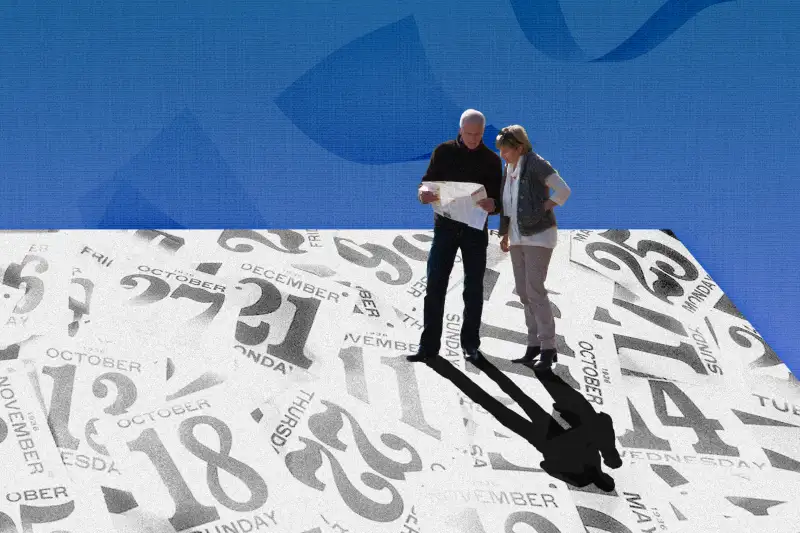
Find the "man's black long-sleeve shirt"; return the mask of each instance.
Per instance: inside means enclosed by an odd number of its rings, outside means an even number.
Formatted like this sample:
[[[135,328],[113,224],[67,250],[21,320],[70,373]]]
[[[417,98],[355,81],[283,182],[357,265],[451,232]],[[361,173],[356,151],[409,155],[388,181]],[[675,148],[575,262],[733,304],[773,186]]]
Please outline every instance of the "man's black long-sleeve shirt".
[[[428,168],[421,182],[432,181],[444,181],[477,183],[483,185],[489,198],[493,199],[495,203],[495,210],[489,214],[499,214],[501,206],[502,163],[500,157],[490,149],[482,142],[475,150],[471,150],[464,145],[459,135],[457,139],[445,142],[436,147],[432,154]]]

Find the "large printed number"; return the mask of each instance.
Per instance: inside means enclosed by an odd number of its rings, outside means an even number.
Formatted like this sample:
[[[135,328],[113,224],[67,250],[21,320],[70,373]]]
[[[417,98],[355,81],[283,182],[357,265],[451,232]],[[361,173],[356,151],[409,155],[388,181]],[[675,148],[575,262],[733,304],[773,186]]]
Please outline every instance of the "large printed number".
[[[489,337],[514,343],[527,347],[527,333],[512,330],[481,322],[480,331],[483,338]],[[484,280],[484,301],[490,300],[501,273],[488,268]],[[491,363],[506,372],[516,373],[522,375],[529,375],[526,370],[520,369],[518,365],[510,364],[507,358],[495,358],[487,356]],[[567,344],[564,335],[556,334],[556,348],[559,354],[568,357],[575,358],[575,351]],[[551,306],[554,318],[561,319],[563,314],[557,304],[551,301]],[[564,379],[575,388],[580,388],[567,369],[566,374],[569,379]],[[519,302],[507,301],[506,306],[523,308]],[[481,372],[472,365],[467,365],[467,370],[473,373]]]
[[[753,342],[746,337],[751,338],[762,347],[762,355],[749,363],[750,368],[762,368],[776,366],[782,364],[782,362],[775,352],[771,348],[761,337],[752,331],[738,326],[731,326],[728,331],[730,338],[738,345],[744,348],[749,348],[753,347]]]
[[[48,270],[49,264],[45,258],[35,255],[26,255],[21,263],[12,263],[8,265],[3,277],[3,284],[7,285],[18,290],[23,283],[25,286],[25,292],[21,302],[14,308],[14,313],[23,314],[33,311],[40,303],[44,296],[44,284],[42,280],[34,275],[21,275],[28,265],[32,265],[35,272],[41,274]]]
[[[516,526],[520,524],[524,524],[530,526],[538,533],[561,533],[560,529],[548,519],[536,513],[529,511],[519,511],[510,514],[505,521],[504,528],[504,533],[518,533]],[[450,524],[455,526],[466,533],[487,533],[476,508],[468,508],[451,519]]]
[[[625,242],[631,237],[630,230],[609,230],[598,235],[613,242],[617,245],[643,258],[645,258],[649,252],[660,254],[672,260],[683,270],[683,274],[677,274],[672,265],[661,261],[654,262],[658,268],[664,271],[672,277],[684,281],[693,281],[698,278],[699,273],[695,266],[684,256],[670,247],[656,241],[646,240],[644,239],[638,242],[636,249],[630,246]]]
[[[625,435],[618,438],[623,447],[667,451],[671,451],[671,446],[668,440],[656,436],[649,428],[641,415],[630,400],[628,398],[628,404],[632,420],[633,430],[628,430]]]
[[[527,334],[492,325],[488,325],[482,322],[480,330],[482,339],[491,338],[515,343],[521,346],[527,346]],[[530,370],[523,365],[512,364],[509,358],[492,356],[488,354],[484,354],[487,361],[501,371],[507,374],[516,374],[530,378]],[[554,371],[563,381],[576,390],[580,390],[581,386],[577,380],[573,377],[569,365],[559,365]],[[567,344],[564,335],[556,334],[556,348],[559,355],[575,358],[575,351]],[[474,365],[468,364],[465,369],[471,373],[480,374],[480,370]]]
[[[58,367],[42,366],[42,374],[50,376],[53,380],[53,385],[48,416],[48,424],[54,436],[54,440],[59,448],[77,450],[80,444],[80,440],[70,433],[69,425],[75,380],[76,365],[67,364]],[[106,398],[108,394],[108,387],[102,381],[109,381],[115,384],[117,391],[117,397],[112,405],[104,409],[105,413],[115,416],[126,413],[131,406],[137,401],[137,389],[134,382],[129,377],[116,372],[107,372],[97,377],[94,381],[92,387],[93,394],[100,399]],[[87,437],[87,441],[94,451],[103,455],[108,455],[106,448],[94,442],[89,436],[96,434],[93,423],[98,419],[92,419],[87,422],[84,433]]]
[[[708,371],[694,346],[688,343],[681,342],[678,346],[674,346],[620,334],[613,334],[617,351],[625,349],[675,360],[688,366],[696,373],[702,375],[707,375]],[[614,297],[612,301],[615,306],[634,314],[654,325],[669,332],[682,337],[688,337],[685,327],[680,321],[668,315]],[[603,316],[600,312],[602,308],[597,307],[595,316]]]
[[[724,430],[719,420],[707,418],[683,391],[673,382],[654,380],[649,380],[656,414],[664,426],[691,428],[697,434],[698,442],[692,446],[697,453],[727,456],[739,456],[738,448],[726,444],[716,432]],[[668,395],[684,416],[682,417],[671,416],[667,414],[666,398]]]
[[[75,504],[73,500],[65,503],[49,506],[38,506],[20,505],[20,520],[22,528],[22,533],[33,533],[33,524],[48,524],[62,520],[69,517],[75,509]],[[18,530],[12,518],[4,513],[0,512],[0,532],[5,533],[17,533]],[[69,533],[71,532],[60,530],[51,533]]]
[[[676,280],[693,281],[697,279],[699,275],[697,268],[685,257],[673,249],[658,242],[644,239],[638,242],[636,249],[625,243],[630,237],[630,232],[626,230],[609,230],[598,235],[614,243],[593,242],[586,245],[586,252],[588,256],[605,268],[616,271],[622,267],[616,262],[607,258],[597,257],[600,252],[613,256],[628,267],[642,287],[649,293],[664,302],[671,303],[669,298],[683,296],[684,290]],[[675,262],[684,272],[679,274],[673,266],[663,261],[655,261],[655,267],[650,267],[650,271],[657,276],[651,288],[646,279],[644,272],[638,260],[633,254],[641,258],[645,258],[649,252],[660,254]]]
[[[663,425],[669,427],[681,427],[693,429],[699,440],[693,447],[697,453],[725,456],[739,456],[739,452],[737,447],[726,444],[716,432],[724,430],[719,420],[707,418],[690,398],[673,382],[657,380],[649,380],[650,387],[656,416]],[[657,437],[648,427],[630,400],[628,401],[631,412],[634,431],[627,431],[625,435],[619,438],[622,446],[658,450],[671,451],[671,446],[668,440]],[[667,413],[666,399],[668,395],[684,416],[680,417],[672,416]]]
[[[682,322],[672,316],[617,298],[613,298],[612,302],[614,306],[621,308],[636,315],[652,324],[682,337],[688,337],[688,334]],[[598,307],[597,311],[603,309]]]
[[[385,271],[378,271],[375,276],[384,283],[397,286],[406,284],[413,278],[413,272],[408,263],[397,253],[381,245],[366,243],[358,245],[352,240],[338,237],[334,237],[334,242],[340,257],[355,265],[370,269],[377,268],[383,260],[396,269],[399,275],[395,278]],[[365,250],[369,255],[363,254],[358,248]],[[354,246],[350,247],[346,242]]]
[[[262,507],[268,499],[268,489],[264,480],[253,468],[230,456],[232,445],[232,434],[229,427],[222,421],[214,417],[203,415],[185,419],[178,428],[181,443],[194,456],[206,463],[206,478],[209,491],[219,503],[234,511],[241,512],[252,512]],[[194,495],[191,489],[183,477],[155,429],[147,428],[134,440],[127,443],[128,447],[131,451],[144,453],[153,464],[172,498],[176,508],[175,512],[169,520],[173,527],[178,531],[194,528],[219,519],[219,513],[215,507],[201,504]],[[220,469],[237,478],[247,487],[250,493],[249,500],[242,502],[236,501],[226,494],[220,483],[219,474]],[[220,440],[220,450],[216,451],[199,442],[194,435],[194,430],[199,425],[205,425],[214,430]]]
[[[405,479],[404,472],[413,472],[422,470],[422,461],[415,449],[404,440],[390,433],[382,434],[381,441],[388,447],[397,451],[408,451],[411,457],[409,463],[399,463],[384,456],[372,445],[358,422],[348,411],[333,403],[323,400],[322,403],[326,408],[325,412],[312,415],[309,419],[308,425],[313,434],[324,444],[334,449],[342,451],[346,450],[347,445],[339,439],[338,433],[345,419],[349,420],[358,450],[366,462],[373,470],[386,477],[397,480]]]
[[[519,524],[524,524],[533,528],[538,533],[561,533],[560,529],[548,519],[536,513],[528,511],[520,511],[510,514],[505,523],[505,533],[517,533],[515,527]]]
[[[54,380],[48,417],[48,424],[53,434],[55,442],[58,447],[76,450],[81,442],[69,432],[69,422],[76,369],[75,365],[63,365],[59,367],[52,367],[46,366],[42,368],[42,373],[51,377]]]
[[[138,280],[146,280],[148,284],[144,291],[130,300],[131,305],[147,305],[163,299],[167,297],[171,289],[168,282],[155,276],[146,274],[133,274],[123,277],[120,281],[120,285],[126,289],[130,289],[139,288],[140,284]]]
[[[513,463],[504,457],[501,453],[493,452],[489,452],[488,455],[490,464],[492,469],[498,471],[534,472],[543,472],[543,470],[539,468],[521,466]]]
[[[421,262],[426,262],[429,255],[429,251],[426,251],[415,246],[406,240],[402,235],[397,235],[393,241],[393,245],[398,252],[413,260]],[[423,234],[414,234],[413,238],[421,242],[431,242],[433,237]]]
[[[699,356],[695,348],[689,343],[681,342],[677,347],[656,342],[614,333],[614,338],[617,350],[623,349],[627,349],[659,356],[675,360],[683,363],[690,367],[696,374],[707,375],[708,371]]]
[[[239,284],[253,284],[259,287],[261,292],[257,301],[251,305],[240,310],[240,317],[259,316],[267,315],[276,311],[280,308],[282,300],[280,291],[271,283],[263,279],[251,277],[240,280]],[[235,337],[237,341],[243,344],[252,346],[259,345],[265,341],[269,335],[270,329],[270,324],[261,320],[257,326],[251,326],[239,320],[236,325]]]
[[[501,273],[491,268],[487,268],[484,277],[484,301],[489,301],[500,278]],[[524,307],[520,301],[510,300],[505,303],[506,306],[524,310]],[[553,309],[554,317],[560,318],[560,313],[556,305],[551,302]],[[513,295],[519,297],[515,287],[512,291]]]
[[[137,389],[135,384],[128,376],[115,372],[107,372],[97,377],[92,386],[92,392],[97,398],[104,399],[108,394],[108,386],[103,383],[103,381],[110,381],[116,386],[117,392],[117,397],[114,403],[103,410],[109,415],[116,416],[127,413],[129,408],[133,406],[137,398]]]
[[[414,367],[397,357],[381,357],[381,363],[395,371],[399,394],[399,401],[402,411],[400,421],[418,430],[441,441],[441,431],[431,426],[425,418],[419,391],[419,386]],[[363,348],[358,345],[340,349],[339,356],[344,366],[347,391],[352,396],[367,404],[370,403],[367,389],[364,365]]]
[[[292,320],[284,339],[280,344],[267,344],[267,352],[271,355],[299,367],[306,369],[311,366],[312,361],[304,356],[303,350],[309,338],[320,304],[320,300],[315,298],[304,298],[289,294],[286,298],[288,303],[294,306],[295,310]],[[260,316],[272,314],[281,307],[283,300],[281,293],[273,284],[266,280],[257,278],[245,278],[240,281],[241,284],[254,284],[260,288],[261,293],[257,301],[251,305],[242,309],[239,317]],[[251,326],[240,320],[236,323],[235,339],[242,344],[250,346],[256,346],[262,344],[269,336],[271,325],[261,320],[257,326]]]
[[[207,310],[193,318],[192,321],[203,325],[206,325],[211,322],[221,309],[225,300],[225,294],[220,292],[218,293],[213,293],[199,287],[183,284],[175,289],[169,297],[175,299],[186,298],[199,303],[206,303],[211,304]]]
[[[282,248],[275,245],[268,239],[259,233],[251,230],[224,230],[220,235],[217,241],[218,245],[226,250],[239,253],[248,253],[253,251],[254,247],[249,244],[237,244],[232,247],[228,243],[234,239],[249,240],[263,245],[282,253],[295,254],[303,254],[308,252],[305,250],[301,250],[300,247],[305,241],[304,237],[300,233],[289,230],[270,230],[266,232],[275,235],[279,237]]]
[[[388,447],[397,451],[408,451],[412,459],[406,463],[396,462],[380,453],[369,441],[361,426],[350,413],[337,405],[323,400],[326,410],[322,413],[313,414],[309,419],[309,429],[325,446],[315,441],[300,436],[300,440],[304,445],[304,449],[290,452],[285,456],[285,462],[290,473],[298,480],[306,485],[319,491],[325,490],[325,484],[317,478],[316,473],[323,464],[323,456],[328,459],[337,489],[345,504],[354,512],[363,517],[376,522],[391,522],[402,516],[404,505],[401,495],[390,482],[372,472],[361,473],[360,479],[368,487],[377,491],[388,490],[392,499],[387,503],[380,503],[372,500],[360,492],[350,480],[341,465],[327,447],[342,451],[348,447],[337,437],[345,419],[349,421],[359,453],[366,463],[375,471],[390,479],[403,480],[406,472],[422,471],[422,461],[416,450],[404,440],[392,434],[381,434],[381,441]]]
[[[594,509],[581,506],[576,506],[582,522],[586,528],[592,528],[610,533],[633,533],[628,527],[611,516],[601,511]]]
[[[168,282],[153,275],[137,273],[125,276],[120,280],[120,284],[126,289],[138,288],[140,284],[139,280],[146,280],[148,284],[144,291],[130,300],[131,305],[148,305],[162,300],[168,296],[175,299],[185,298],[200,303],[211,304],[204,312],[192,318],[189,322],[201,325],[206,325],[211,322],[221,309],[225,299],[224,293],[213,293],[202,288],[186,284],[181,284],[170,294],[171,288]]]
[[[73,320],[68,326],[68,333],[70,337],[74,337],[78,332],[80,328],[80,321],[83,316],[90,313],[91,302],[94,286],[93,282],[86,278],[72,278],[71,283],[82,288],[84,293],[83,301],[79,301],[71,296],[69,298],[69,308],[73,315]]]
[[[185,245],[185,239],[168,233],[156,230],[138,230],[134,233],[134,237],[143,241],[150,242],[160,238],[158,246],[164,250],[171,253],[175,252]]]

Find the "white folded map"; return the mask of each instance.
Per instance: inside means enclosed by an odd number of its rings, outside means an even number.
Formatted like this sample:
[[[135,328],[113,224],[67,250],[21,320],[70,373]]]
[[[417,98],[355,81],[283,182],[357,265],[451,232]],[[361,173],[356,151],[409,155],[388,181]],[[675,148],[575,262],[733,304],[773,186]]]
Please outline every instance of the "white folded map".
[[[483,229],[487,219],[488,213],[481,207],[476,204],[481,200],[487,198],[485,187],[477,183],[451,182],[424,182],[420,187],[420,191],[430,191],[438,194],[439,200],[431,204],[435,213],[450,219],[464,223],[475,229]]]

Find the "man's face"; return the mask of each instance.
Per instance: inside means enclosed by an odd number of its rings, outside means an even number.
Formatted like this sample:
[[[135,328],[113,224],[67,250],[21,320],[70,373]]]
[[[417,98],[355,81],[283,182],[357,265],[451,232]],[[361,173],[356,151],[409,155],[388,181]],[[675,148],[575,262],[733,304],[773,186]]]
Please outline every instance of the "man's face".
[[[484,130],[483,125],[471,123],[473,124],[468,123],[461,127],[460,132],[464,144],[470,149],[474,149],[478,147],[483,137]]]

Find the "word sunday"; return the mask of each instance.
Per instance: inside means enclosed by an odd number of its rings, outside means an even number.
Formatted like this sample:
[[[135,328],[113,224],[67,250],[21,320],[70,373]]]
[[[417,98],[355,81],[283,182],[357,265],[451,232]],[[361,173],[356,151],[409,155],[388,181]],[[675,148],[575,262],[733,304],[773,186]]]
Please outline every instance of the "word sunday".
[[[250,518],[244,518],[228,522],[227,524],[217,525],[212,528],[194,529],[189,533],[248,533],[265,529],[269,529],[278,524],[275,518],[275,511],[259,513]]]
[[[446,314],[444,326],[445,334],[445,340],[444,344],[446,351],[444,357],[452,363],[460,357],[460,344],[461,316],[457,314]]]
[[[253,361],[254,363],[266,368],[270,368],[285,375],[287,374],[287,369],[286,364],[282,361],[272,357],[268,354],[258,352],[244,346],[238,344],[233,347],[248,359]],[[289,364],[289,371],[295,370],[293,366]]]
[[[693,340],[699,352],[705,361],[707,369],[714,374],[723,375],[723,370],[719,365],[717,359],[713,354],[710,348],[710,344],[702,333],[699,328],[693,329],[694,328],[689,328]]]

